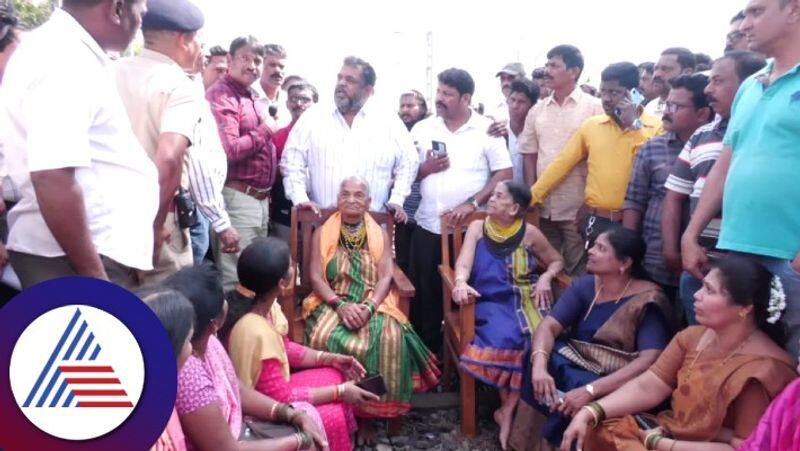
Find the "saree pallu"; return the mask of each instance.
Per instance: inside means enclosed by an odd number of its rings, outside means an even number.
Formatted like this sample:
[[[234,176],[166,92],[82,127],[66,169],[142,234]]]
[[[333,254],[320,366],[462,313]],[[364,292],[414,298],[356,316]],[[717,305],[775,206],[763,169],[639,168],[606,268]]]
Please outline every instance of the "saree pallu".
[[[667,299],[660,290],[652,290],[625,298],[619,303],[604,303],[596,306],[586,319],[582,319],[585,312],[581,312],[581,320],[570,328],[569,332],[556,339],[548,364],[548,372],[555,380],[557,389],[566,392],[586,385],[625,366],[637,356],[637,338],[641,328],[650,326],[644,321],[648,306],[655,305],[661,313],[669,329],[671,312]],[[522,398],[546,417],[543,425],[534,425],[541,428],[542,435],[549,443],[559,445],[563,434],[571,419],[556,413],[550,413],[548,407],[538,404],[533,394],[530,364],[524,374]],[[594,284],[584,284],[584,297],[588,299],[594,298]]]
[[[685,354],[676,376],[677,384],[671,396],[671,409],[657,414],[656,421],[670,437],[685,441],[709,442],[715,439],[723,427],[732,427],[736,416],[760,417],[767,405],[754,406],[733,405],[749,384],[758,383],[758,390],[762,390],[772,400],[797,374],[788,362],[769,356],[748,354],[736,355],[726,362],[724,358],[713,358],[699,361],[690,369],[697,353],[695,347],[703,329],[698,327],[696,331],[688,330],[681,333],[676,340],[692,335],[696,336],[684,346],[693,350]],[[588,450],[645,450],[638,435],[638,425],[631,415],[605,421],[588,436],[584,448]],[[750,431],[734,431],[734,434],[749,435]],[[673,348],[672,343],[662,356],[670,354]],[[651,370],[659,374],[659,361]]]
[[[525,367],[524,358],[529,346],[531,335],[542,320],[542,316],[533,301],[533,293],[538,279],[536,258],[522,243],[507,257],[498,256],[491,253],[486,243],[486,238],[481,238],[477,243],[469,284],[481,294],[475,306],[475,337],[460,356],[459,366],[478,380],[497,388],[520,391]]]
[[[411,409],[410,399],[413,392],[427,391],[438,384],[440,372],[436,358],[425,346],[406,318],[397,307],[397,294],[392,290],[365,326],[358,330],[352,331],[347,328],[333,309],[313,294],[304,301],[304,315],[306,319],[305,340],[309,347],[330,352],[351,355],[360,361],[369,375],[382,374],[388,392],[378,401],[365,403],[358,407],[357,416],[372,418],[391,418],[403,415]],[[381,228],[369,215],[365,215],[367,234],[366,247],[351,253],[338,245],[341,226],[341,217],[337,212],[322,226],[321,249],[323,269],[327,280],[333,290],[347,303],[360,303],[372,297],[378,278],[378,264],[383,252],[383,237]]]

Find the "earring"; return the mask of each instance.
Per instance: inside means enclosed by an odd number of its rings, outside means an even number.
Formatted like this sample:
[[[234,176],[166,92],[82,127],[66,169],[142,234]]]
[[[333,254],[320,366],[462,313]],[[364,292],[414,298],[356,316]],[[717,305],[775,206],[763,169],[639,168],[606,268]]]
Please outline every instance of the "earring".
[[[747,316],[747,311],[743,309],[739,311],[739,315],[740,319],[744,320]]]
[[[624,267],[620,267],[619,271],[621,275],[624,274],[625,270],[625,268]]]

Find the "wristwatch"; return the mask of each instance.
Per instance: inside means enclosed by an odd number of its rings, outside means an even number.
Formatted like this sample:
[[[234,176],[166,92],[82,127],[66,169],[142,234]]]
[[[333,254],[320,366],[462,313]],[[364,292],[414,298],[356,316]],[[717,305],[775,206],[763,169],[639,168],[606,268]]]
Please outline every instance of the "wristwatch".
[[[476,212],[479,208],[479,205],[477,201],[474,196],[470,196],[467,200],[466,203],[467,203],[473,206],[476,210]]]
[[[585,390],[594,398],[595,394],[595,389],[592,384],[588,384],[584,386]]]

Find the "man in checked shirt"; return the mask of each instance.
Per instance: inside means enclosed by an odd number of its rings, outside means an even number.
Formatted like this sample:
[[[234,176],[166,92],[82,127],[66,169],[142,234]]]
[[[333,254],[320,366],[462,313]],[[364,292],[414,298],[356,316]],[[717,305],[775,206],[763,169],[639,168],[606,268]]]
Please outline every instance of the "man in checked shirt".
[[[236,38],[229,48],[229,72],[208,89],[206,96],[217,124],[220,138],[228,160],[228,171],[223,194],[232,225],[240,234],[239,249],[245,249],[256,237],[266,237],[268,233],[270,191],[274,181],[277,168],[276,157],[271,138],[273,132],[258,113],[255,102],[256,94],[250,86],[260,78],[264,54],[264,49],[252,36]],[[225,292],[234,289],[237,282],[236,267],[239,253],[226,248],[224,243],[216,242],[215,257],[222,274]]]

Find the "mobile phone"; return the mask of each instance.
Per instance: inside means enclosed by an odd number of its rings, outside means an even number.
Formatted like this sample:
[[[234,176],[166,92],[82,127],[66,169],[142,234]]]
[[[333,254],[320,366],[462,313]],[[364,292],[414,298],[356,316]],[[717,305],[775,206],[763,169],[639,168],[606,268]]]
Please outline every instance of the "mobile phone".
[[[547,407],[551,407],[555,405],[559,404],[559,400],[563,400],[565,396],[565,392],[562,391],[557,389],[556,391],[555,398],[551,398],[545,399],[544,405]]]
[[[644,96],[639,92],[637,88],[632,88],[629,92],[630,96],[630,100],[634,107],[636,108],[642,105],[645,101]],[[621,121],[621,113],[622,115],[621,109],[615,107],[614,113],[617,119]]]
[[[446,144],[443,142],[434,140],[433,142],[432,140],[432,147],[433,155],[437,157],[443,157],[447,156],[447,151]]]
[[[643,430],[649,430],[658,427],[658,424],[650,419],[641,415],[634,415],[635,419],[639,426]]]
[[[378,396],[382,396],[387,393],[387,389],[382,375],[378,374],[373,376],[368,377],[356,383],[355,385],[361,388]]]

